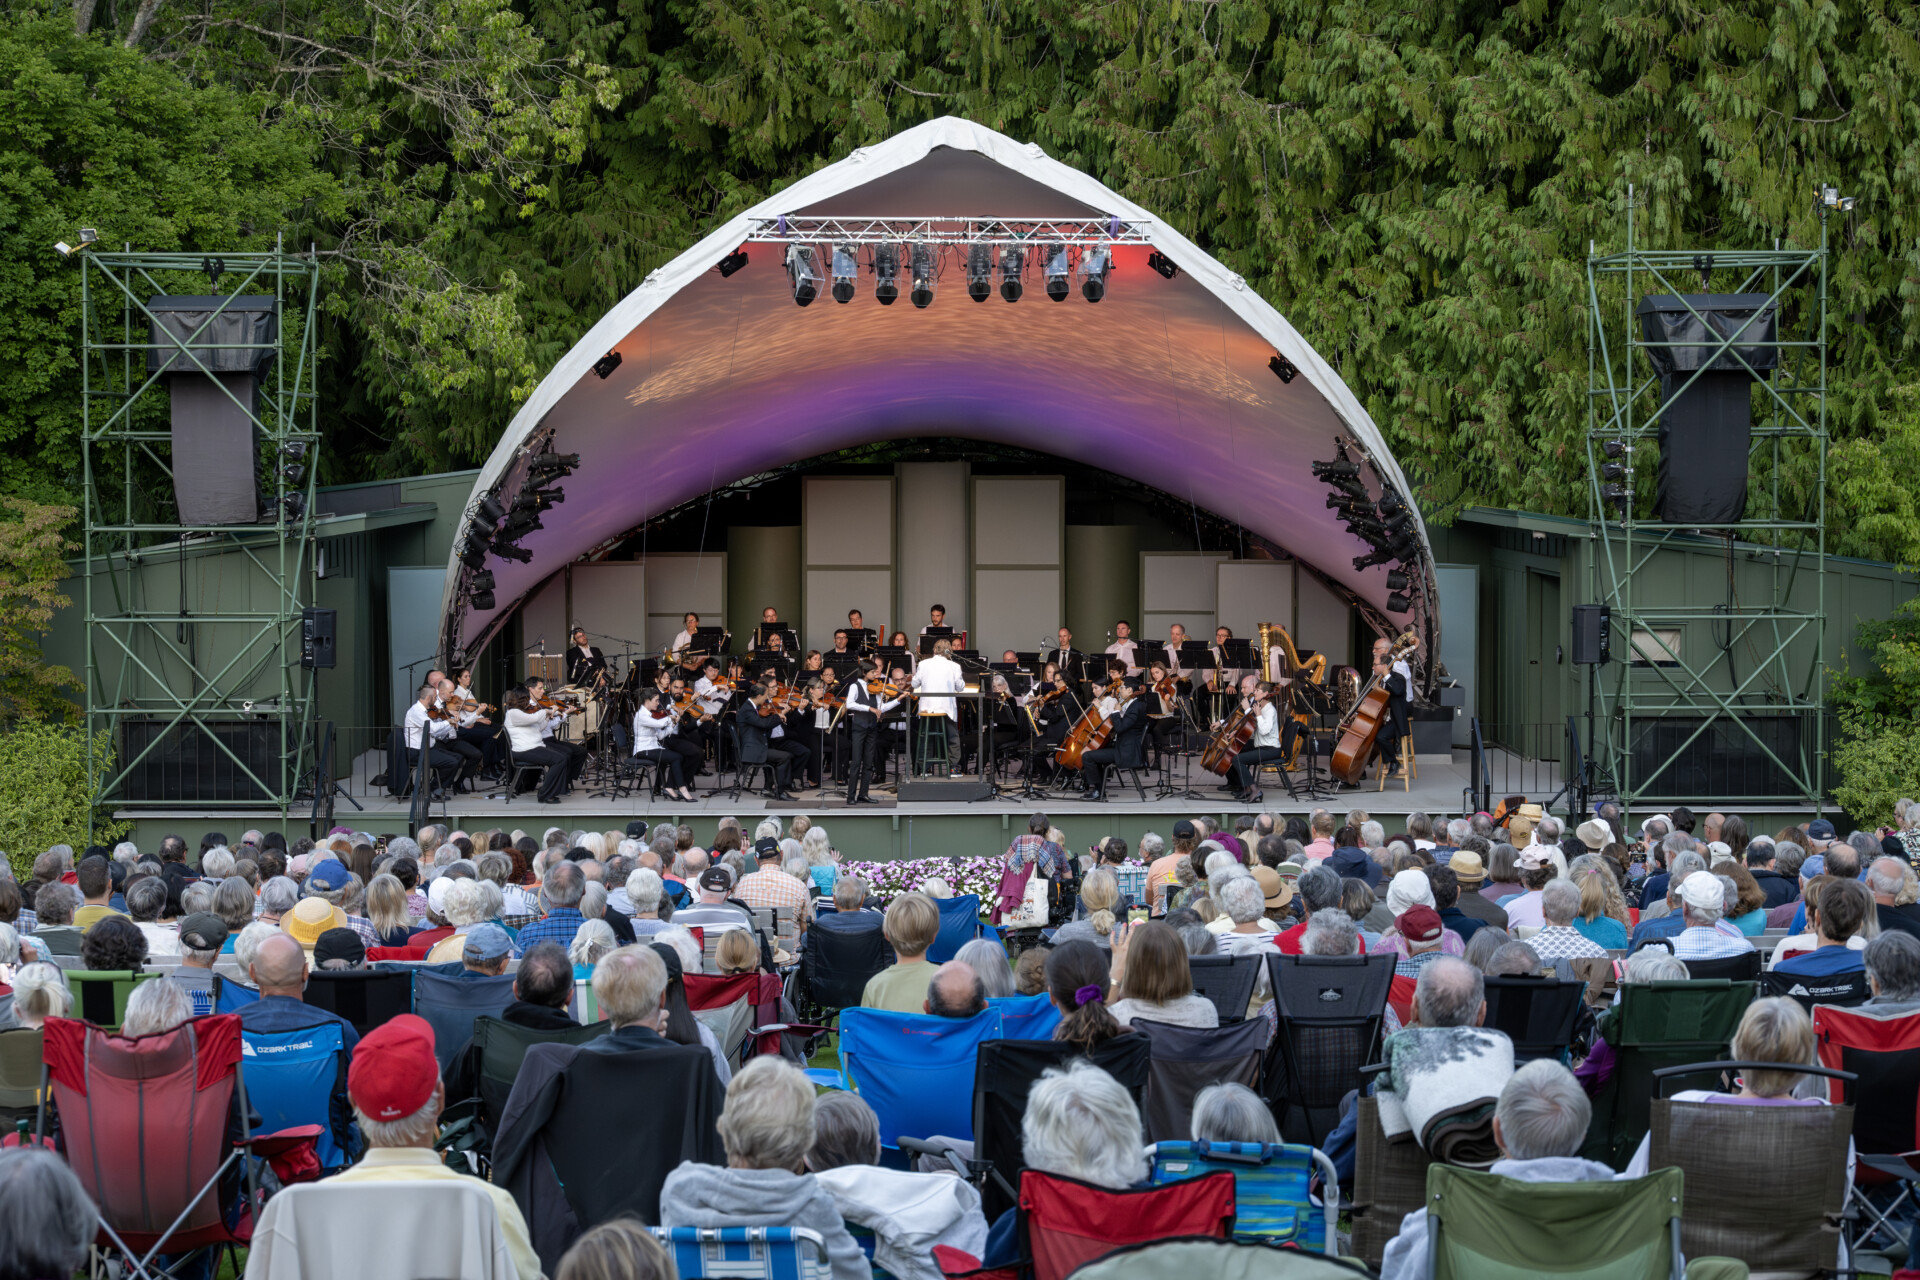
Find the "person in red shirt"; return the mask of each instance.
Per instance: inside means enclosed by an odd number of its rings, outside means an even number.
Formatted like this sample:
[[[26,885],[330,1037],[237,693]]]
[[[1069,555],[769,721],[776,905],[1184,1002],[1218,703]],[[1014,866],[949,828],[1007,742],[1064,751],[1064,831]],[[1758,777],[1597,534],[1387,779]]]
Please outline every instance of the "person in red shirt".
[[[1277,934],[1276,944],[1284,954],[1295,955],[1302,954],[1302,941],[1313,914],[1322,909],[1341,907],[1343,884],[1341,877],[1323,864],[1315,864],[1300,875],[1297,886],[1302,905],[1303,921]],[[1365,944],[1362,938],[1360,945],[1364,955]]]

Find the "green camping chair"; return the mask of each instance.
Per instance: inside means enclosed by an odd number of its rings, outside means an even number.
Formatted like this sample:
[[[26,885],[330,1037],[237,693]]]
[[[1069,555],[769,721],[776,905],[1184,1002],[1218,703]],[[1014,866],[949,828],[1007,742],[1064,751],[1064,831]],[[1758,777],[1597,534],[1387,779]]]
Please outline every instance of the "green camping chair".
[[[21,1121],[31,1121],[37,1114],[42,1095],[41,1074],[43,1051],[43,1032],[37,1028],[13,1028],[0,1033],[0,1136],[15,1131]]]
[[[1681,1280],[1686,1271],[1681,1255],[1680,1230],[1684,1174],[1672,1168],[1629,1182],[1534,1183],[1437,1164],[1427,1171],[1428,1273],[1432,1280],[1505,1280],[1544,1273],[1562,1280]]]
[[[491,1016],[480,1016],[474,1021],[473,1048],[477,1057],[478,1087],[484,1121],[490,1129],[498,1123],[518,1072],[530,1047],[544,1043],[584,1044],[607,1034],[611,1029],[611,1022],[601,1021],[564,1030],[535,1030],[509,1023]]]
[[[1357,1280],[1370,1274],[1365,1268],[1347,1261],[1293,1249],[1207,1237],[1181,1237],[1122,1248],[1077,1268],[1069,1280],[1191,1280],[1202,1276],[1210,1280]]]
[[[1591,1123],[1582,1156],[1623,1171],[1648,1129],[1652,1101],[1657,1089],[1654,1073],[1665,1068],[1731,1057],[1731,1039],[1757,990],[1757,983],[1719,979],[1622,984],[1619,1004],[1602,1016],[1598,1031],[1617,1058],[1610,1079],[1594,1099]],[[1717,1072],[1705,1072],[1697,1080],[1671,1081],[1669,1089],[1717,1087]]]
[[[71,1016],[110,1031],[117,1031],[124,1020],[126,1007],[133,991],[140,983],[161,978],[158,972],[67,970],[65,976],[73,995]]]

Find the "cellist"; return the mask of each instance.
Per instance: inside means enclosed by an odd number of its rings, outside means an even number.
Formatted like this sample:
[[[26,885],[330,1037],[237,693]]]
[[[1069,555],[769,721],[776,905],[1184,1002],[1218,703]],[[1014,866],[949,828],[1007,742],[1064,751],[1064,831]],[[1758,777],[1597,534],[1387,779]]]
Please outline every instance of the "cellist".
[[[1387,715],[1376,738],[1376,753],[1384,763],[1387,778],[1397,775],[1400,767],[1400,743],[1407,730],[1409,697],[1411,684],[1411,666],[1403,659],[1393,659],[1393,642],[1383,637],[1375,640],[1373,647],[1373,674],[1376,682],[1388,694]]]
[[[1258,803],[1262,798],[1262,791],[1252,782],[1260,765],[1284,760],[1288,751],[1281,738],[1281,717],[1273,699],[1274,685],[1247,674],[1241,681],[1242,692],[1248,699],[1247,708],[1253,719],[1254,728],[1250,746],[1235,756],[1230,779],[1236,801],[1249,804]],[[1288,740],[1297,732],[1298,723],[1287,717]]]
[[[1139,678],[1125,679],[1122,666],[1123,679],[1116,682],[1119,707],[1111,718],[1113,726],[1108,745],[1084,752],[1082,756],[1082,775],[1089,786],[1083,798],[1092,801],[1103,799],[1101,788],[1105,765],[1112,764],[1123,769],[1145,769],[1143,746],[1148,722],[1148,701],[1140,696],[1142,689]]]

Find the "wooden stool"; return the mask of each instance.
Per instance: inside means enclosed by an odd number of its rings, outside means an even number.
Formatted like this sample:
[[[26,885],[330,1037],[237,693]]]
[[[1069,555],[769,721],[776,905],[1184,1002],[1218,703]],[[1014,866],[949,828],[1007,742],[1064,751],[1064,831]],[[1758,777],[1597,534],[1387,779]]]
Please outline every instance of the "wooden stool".
[[[1402,736],[1399,742],[1399,761],[1404,790],[1410,791],[1410,781],[1417,776],[1417,764],[1412,742],[1412,737],[1410,733]],[[1380,765],[1378,790],[1383,792],[1389,776],[1383,759]]]

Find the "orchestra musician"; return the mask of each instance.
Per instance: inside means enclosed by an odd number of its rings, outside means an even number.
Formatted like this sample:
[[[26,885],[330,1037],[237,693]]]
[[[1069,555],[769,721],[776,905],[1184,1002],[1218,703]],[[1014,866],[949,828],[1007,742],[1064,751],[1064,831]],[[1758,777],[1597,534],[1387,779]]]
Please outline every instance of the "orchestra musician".
[[[849,642],[849,633],[846,628],[836,629],[833,635],[833,648],[831,652],[835,655],[850,655]]]
[[[742,766],[771,765],[774,770],[774,786],[767,798],[777,801],[793,801],[797,799],[787,788],[794,760],[803,758],[804,748],[788,741],[776,742],[773,735],[784,727],[782,717],[764,709],[770,693],[765,684],[755,683],[749,687],[747,700],[737,714]]]
[[[825,681],[818,664],[820,655],[816,652],[810,655],[812,664],[797,677],[801,698],[787,713],[784,736],[806,752],[795,767],[797,772],[795,781],[799,789],[822,787],[824,758],[821,742],[822,718],[826,713],[817,705],[825,692]]]
[[[929,624],[921,629],[920,635],[925,636],[931,630],[947,627],[945,620],[946,612],[944,605],[936,604],[929,609]]]
[[[572,781],[571,756],[546,736],[562,717],[531,707],[530,688],[525,685],[516,685],[506,696],[504,722],[516,763],[544,765],[537,797],[541,803],[559,804],[562,793]]]
[[[876,638],[873,632],[865,627],[863,613],[857,609],[851,609],[847,616],[847,629],[850,647],[855,654],[864,655],[870,652],[876,645]]]
[[[904,695],[889,699],[868,689],[868,680],[877,679],[881,664],[871,659],[863,659],[840,691],[846,702],[845,720],[849,732],[850,750],[848,762],[847,804],[877,804],[868,793],[880,742],[877,730],[880,718],[905,701]]]
[[[1114,634],[1118,638],[1103,651],[1109,656],[1120,659],[1128,676],[1138,676],[1141,672],[1135,661],[1136,642],[1132,638],[1131,622],[1123,619],[1115,623]]]
[[[473,722],[478,719],[477,712],[463,710],[458,716],[448,711],[448,700],[458,700],[457,687],[453,680],[443,677],[437,685],[434,707],[445,714],[446,722],[454,725],[454,732],[438,744],[440,748],[460,756],[465,763],[461,775],[463,780],[481,772],[485,764],[485,744],[488,735]]]
[[[684,660],[687,651],[692,644],[700,623],[698,613],[688,612],[683,617],[683,629],[674,636],[669,650]]]
[[[567,711],[560,710],[553,712],[542,733],[543,744],[562,753],[569,760],[563,789],[569,789],[585,768],[591,753],[584,744],[555,738],[554,732],[567,718]],[[545,681],[537,677],[526,682],[529,703],[537,703],[546,697]],[[521,750],[517,745],[514,749],[518,754]]]
[[[435,777],[436,793],[452,790],[465,775],[469,757],[450,749],[457,727],[448,719],[438,718],[429,712],[436,707],[439,694],[435,686],[422,684],[415,704],[409,708],[404,720],[404,743],[411,773],[417,773],[420,753],[424,746],[428,754],[428,764]]]
[[[1180,695],[1171,678],[1171,672],[1167,660],[1157,659],[1147,667],[1146,687],[1141,698],[1148,703],[1149,738],[1157,757],[1170,753],[1172,735],[1177,725],[1180,708]]]
[[[909,639],[904,631],[895,631],[888,642],[889,647],[896,647],[907,651],[905,660],[909,673],[917,663],[917,659],[909,647]]]
[[[756,657],[756,661],[765,669],[776,672],[780,680],[784,682],[791,678],[794,671],[794,659],[786,650],[782,631],[774,631],[764,638],[764,648]]]
[[[1288,745],[1300,726],[1291,717],[1282,717],[1275,701],[1273,685],[1251,674],[1242,678],[1243,705],[1254,718],[1254,732],[1248,748],[1235,756],[1230,778],[1236,800],[1243,803],[1257,803],[1264,793],[1253,782],[1260,765],[1286,759]],[[1282,739],[1280,725],[1284,718],[1287,729],[1285,745]]]
[[[687,802],[695,801],[695,795],[685,783],[683,771],[683,756],[666,745],[676,730],[677,718],[670,707],[663,706],[664,696],[658,688],[650,688],[641,695],[633,724],[633,758],[654,763],[661,772],[660,789],[664,795]]]
[[[1069,705],[1072,695],[1068,684],[1055,663],[1045,663],[1039,678],[1029,692],[1016,700],[1019,706],[1034,708],[1030,714],[1038,732],[1031,734],[1026,744],[1026,768],[1031,775],[1044,772],[1050,775],[1054,767],[1054,752],[1063,742],[1072,725],[1076,709]]]
[[[668,684],[661,710],[676,717],[675,728],[664,738],[662,746],[682,756],[682,776],[689,781],[706,771],[706,748],[713,735],[714,723],[697,697],[692,698],[689,711],[680,711],[679,707],[689,705],[689,687],[684,677],[677,671]]]
[[[571,634],[567,658],[567,683],[589,689],[596,694],[604,691],[607,680],[607,663],[602,651],[589,643],[588,634],[584,627],[576,625]]]
[[[964,750],[957,699],[937,695],[962,691],[965,687],[965,676],[961,666],[949,656],[953,647],[950,640],[942,638],[935,641],[933,654],[921,661],[912,678],[912,687],[921,693],[936,695],[922,699],[920,715],[941,717],[950,774],[961,773]]]
[[[1082,775],[1089,786],[1083,798],[1092,802],[1103,799],[1101,785],[1105,766],[1111,764],[1124,769],[1144,769],[1145,765],[1143,745],[1148,722],[1148,703],[1140,696],[1141,684],[1137,678],[1123,682],[1119,693],[1117,717],[1107,746],[1084,752],[1082,756]]]
[[[1057,665],[1062,676],[1070,682],[1076,682],[1076,677],[1085,673],[1082,668],[1085,655],[1072,647],[1072,632],[1064,625],[1056,632],[1057,648],[1042,655],[1043,662]]]
[[[481,713],[478,696],[473,687],[474,673],[471,667],[457,668],[454,674],[456,696],[468,704],[461,718],[461,737],[469,741],[477,741],[483,752],[482,767],[483,774],[498,774],[503,764],[504,754],[504,743],[491,718]],[[469,731],[475,729],[483,731],[477,735]]]
[[[987,727],[988,740],[987,757],[997,767],[1001,757],[1012,753],[1021,747],[1028,736],[1023,714],[1018,709],[1005,674],[993,673],[991,680],[992,698],[990,703],[991,711]]]
[[[1017,665],[1018,660],[1016,651],[1008,650],[1003,652],[1001,660],[1003,664]]]
[[[1409,699],[1412,683],[1411,666],[1403,659],[1388,662],[1392,648],[1392,641],[1381,637],[1373,643],[1373,674],[1388,694],[1387,719],[1382,724],[1376,739],[1376,753],[1385,763],[1386,777],[1396,776],[1400,768],[1400,743],[1409,731],[1408,720]]]
[[[1166,644],[1171,673],[1178,679],[1185,680],[1187,676],[1180,653],[1181,646],[1186,643],[1187,637],[1183,624],[1174,623],[1169,625],[1169,635]]]

